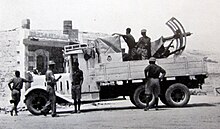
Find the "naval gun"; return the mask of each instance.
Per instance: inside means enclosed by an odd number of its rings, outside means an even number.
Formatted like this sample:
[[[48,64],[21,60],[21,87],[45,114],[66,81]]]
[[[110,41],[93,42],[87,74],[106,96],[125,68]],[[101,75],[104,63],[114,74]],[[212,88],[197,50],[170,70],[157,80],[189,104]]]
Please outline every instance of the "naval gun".
[[[157,58],[166,58],[172,55],[176,56],[181,55],[184,50],[186,46],[187,39],[186,37],[191,35],[193,33],[187,32],[186,32],[183,26],[176,18],[172,17],[171,19],[166,22],[166,25],[172,30],[173,34],[173,36],[167,37],[163,37],[163,36],[157,40],[151,43],[151,56],[153,56]],[[165,45],[168,41],[169,43],[166,47]]]

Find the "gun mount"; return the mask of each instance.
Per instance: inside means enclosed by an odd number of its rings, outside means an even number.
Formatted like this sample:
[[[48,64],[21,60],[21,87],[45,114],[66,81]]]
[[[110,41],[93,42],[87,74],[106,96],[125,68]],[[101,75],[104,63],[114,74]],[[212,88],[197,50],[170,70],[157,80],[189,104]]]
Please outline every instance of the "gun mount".
[[[184,50],[186,46],[186,37],[191,35],[193,33],[187,32],[186,32],[183,26],[176,18],[172,17],[171,19],[166,22],[166,24],[172,31],[174,33],[173,36],[167,37],[162,37],[158,40],[152,43],[152,46],[151,51],[152,49],[151,55],[158,58],[165,58],[173,54],[176,56],[181,55],[181,54]],[[164,43],[168,41],[170,41],[170,43],[165,47]],[[175,40],[176,42],[173,41]]]

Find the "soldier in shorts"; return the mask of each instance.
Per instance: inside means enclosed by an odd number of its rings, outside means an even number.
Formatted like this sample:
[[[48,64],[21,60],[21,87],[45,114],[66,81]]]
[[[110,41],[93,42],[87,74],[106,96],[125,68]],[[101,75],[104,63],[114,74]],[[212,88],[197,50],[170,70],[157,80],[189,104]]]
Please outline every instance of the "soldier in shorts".
[[[155,97],[155,109],[158,110],[158,99],[159,101],[158,97],[160,93],[160,86],[159,79],[165,78],[164,77],[166,73],[166,71],[161,67],[155,64],[156,60],[156,58],[152,57],[149,60],[149,64],[145,69],[144,71],[147,82],[145,85],[146,102],[146,106],[144,110],[146,111],[149,110],[150,106],[149,108],[150,95],[154,95]],[[161,77],[160,74],[160,73],[162,73]]]
[[[72,98],[74,101],[75,113],[80,113],[81,99],[81,88],[83,81],[83,71],[79,69],[79,64],[78,62],[74,62],[73,65],[72,82]],[[78,109],[77,111],[77,107],[78,105]]]
[[[61,77],[60,75],[56,80],[53,72],[55,67],[55,62],[53,61],[49,61],[48,66],[49,64],[49,69],[47,70],[45,75],[45,79],[47,83],[47,91],[49,99],[48,100],[46,104],[41,111],[41,112],[45,117],[51,108],[52,111],[52,117],[58,117],[57,113],[56,112],[56,100],[55,89],[56,83]]]
[[[15,71],[15,77],[9,81],[8,85],[10,89],[12,92],[11,94],[12,100],[10,100],[10,103],[13,103],[14,105],[11,111],[10,112],[11,116],[13,116],[13,109],[15,112],[15,116],[19,115],[16,113],[18,112],[17,109],[18,103],[20,102],[21,90],[23,87],[23,82],[29,82],[29,83],[33,82],[20,77],[20,73],[19,71]],[[13,86],[10,85],[13,84]]]

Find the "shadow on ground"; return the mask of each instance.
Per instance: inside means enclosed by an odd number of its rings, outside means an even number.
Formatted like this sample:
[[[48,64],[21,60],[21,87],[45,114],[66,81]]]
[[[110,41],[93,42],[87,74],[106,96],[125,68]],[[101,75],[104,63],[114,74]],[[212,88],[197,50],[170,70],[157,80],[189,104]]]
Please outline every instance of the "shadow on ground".
[[[139,108],[138,108],[134,106],[127,106],[123,107],[111,107],[99,108],[83,109],[80,111],[83,113],[87,112],[100,111],[113,111],[128,110],[134,109],[139,110],[144,110]],[[193,104],[187,104],[186,106],[182,107],[172,107],[164,105],[160,105],[159,108],[159,110],[167,110],[171,108],[184,108],[199,107],[207,107],[220,105],[220,103],[208,104],[210,103],[197,103]],[[72,111],[61,111],[63,112],[58,112],[61,113],[69,113]]]
[[[186,106],[180,107],[172,107],[164,105],[163,105],[159,107],[166,108],[184,108],[197,107],[205,107],[216,106],[220,104],[220,103],[211,103],[213,104],[207,103],[196,103],[192,104],[187,104]]]
[[[125,107],[116,107],[102,108],[98,108],[84,109],[81,110],[82,113],[86,112],[101,111],[107,111],[122,110],[126,110],[135,109],[139,109],[133,106],[127,106]],[[73,111],[61,111],[63,112],[58,112],[61,113],[69,113]]]

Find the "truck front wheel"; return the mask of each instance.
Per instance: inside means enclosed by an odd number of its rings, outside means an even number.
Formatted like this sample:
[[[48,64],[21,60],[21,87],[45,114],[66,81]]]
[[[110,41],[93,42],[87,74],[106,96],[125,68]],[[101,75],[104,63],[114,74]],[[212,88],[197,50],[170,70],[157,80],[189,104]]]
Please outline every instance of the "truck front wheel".
[[[190,98],[190,94],[189,90],[186,85],[179,83],[174,83],[176,84],[172,84],[167,90],[165,94],[165,97],[168,105],[171,106],[175,107],[179,107],[183,106],[187,104]]]
[[[136,107],[140,108],[144,108],[146,104],[146,100],[145,89],[144,85],[140,86],[139,86],[135,91],[133,95],[133,100],[131,99]],[[152,106],[153,105],[155,101],[155,97],[152,95],[150,99],[151,99],[150,104],[149,102],[149,106]]]
[[[48,96],[46,92],[42,90],[36,90],[31,92],[27,95],[26,99],[25,104],[26,102],[27,108],[33,115],[41,115],[41,110],[46,103],[48,99],[47,99],[48,97],[46,96]]]

